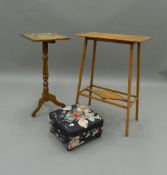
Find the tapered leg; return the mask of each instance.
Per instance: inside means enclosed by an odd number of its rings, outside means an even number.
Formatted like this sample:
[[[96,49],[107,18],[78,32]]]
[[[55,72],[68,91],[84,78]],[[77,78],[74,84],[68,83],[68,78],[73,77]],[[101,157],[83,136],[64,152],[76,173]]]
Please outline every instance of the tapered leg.
[[[136,119],[135,117],[136,121],[138,121],[139,111],[139,100],[140,86],[140,54],[141,46],[139,42],[137,45],[137,75],[136,90],[136,94],[137,98],[136,105]]]
[[[55,96],[51,94],[49,94],[49,89],[48,84],[49,86],[48,80],[49,76],[48,69],[48,44],[47,42],[43,42],[42,44],[43,58],[43,91],[41,99],[40,99],[38,104],[35,110],[33,111],[32,115],[34,118],[36,114],[40,109],[45,102],[50,101],[56,105],[59,106],[63,107],[66,105],[62,103],[58,101],[57,102],[56,96]]]
[[[126,121],[125,132],[125,136],[128,136],[129,132],[129,128],[130,112],[130,100],[131,96],[132,82],[132,72],[133,58],[134,44],[130,44],[130,52],[129,63],[129,67],[128,72],[129,70],[128,77],[128,95],[127,108]]]
[[[86,55],[87,47],[88,40],[85,38],[83,49],[83,53],[81,62],[80,67],[80,71],[78,84],[76,98],[76,102],[74,103],[78,104],[79,98],[80,89],[81,87],[82,77],[84,65]]]
[[[96,56],[96,48],[97,42],[95,39],[93,42],[93,50],[92,59],[91,72],[90,86],[90,89],[92,89],[94,76],[95,60]],[[89,100],[88,104],[91,105],[91,98],[89,98]],[[93,95],[92,94],[91,90],[89,93],[89,96]]]

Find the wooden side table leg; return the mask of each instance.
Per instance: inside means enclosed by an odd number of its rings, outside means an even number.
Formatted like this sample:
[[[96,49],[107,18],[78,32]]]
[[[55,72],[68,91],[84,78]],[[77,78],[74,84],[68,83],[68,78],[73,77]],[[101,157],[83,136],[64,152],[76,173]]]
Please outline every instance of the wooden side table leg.
[[[94,76],[95,63],[96,53],[96,48],[97,42],[95,39],[93,42],[93,50],[92,59],[91,72],[90,86],[90,89],[92,89]],[[91,105],[91,98],[89,98],[88,106],[89,105]],[[92,94],[91,90],[89,93],[89,96],[93,95]]]
[[[48,69],[48,44],[47,42],[43,42],[42,44],[43,58],[43,91],[41,99],[39,101],[37,108],[33,111],[32,115],[34,118],[36,114],[45,102],[50,101],[56,105],[59,106],[63,107],[66,105],[62,103],[58,101],[57,102],[56,96],[55,96],[51,94],[49,94],[49,87],[48,87],[49,85],[48,80],[49,76]]]
[[[44,102],[43,98],[41,98],[38,103],[38,105],[34,111],[33,110],[32,117],[35,117],[36,114],[40,109],[44,103],[45,101]]]
[[[83,53],[81,62],[80,67],[80,71],[78,85],[77,89],[76,102],[74,103],[78,104],[79,98],[80,89],[82,80],[82,77],[84,65],[86,54],[87,49],[87,45],[88,41],[86,37],[85,39],[83,49]]]
[[[132,82],[132,70],[133,62],[133,58],[134,44],[130,44],[130,52],[129,63],[129,67],[128,72],[129,70],[128,77],[128,95],[127,108],[126,121],[125,132],[125,136],[129,137],[128,136],[129,132],[129,128],[130,112],[130,100],[131,96]]]
[[[136,94],[137,98],[136,105],[136,119],[135,117],[136,121],[138,121],[139,109],[139,100],[140,86],[140,57],[141,45],[139,42],[137,45],[137,75],[136,90]]]
[[[56,105],[61,107],[65,107],[65,104],[57,100],[56,96],[51,94],[49,94],[49,98],[48,101],[50,101]]]
[[[36,114],[39,110],[43,104],[44,103],[47,101],[48,94],[49,94],[48,79],[49,75],[48,70],[48,43],[46,42],[42,42],[42,46],[43,58],[43,90],[42,97],[39,101],[37,108],[33,111],[32,115],[34,118]]]

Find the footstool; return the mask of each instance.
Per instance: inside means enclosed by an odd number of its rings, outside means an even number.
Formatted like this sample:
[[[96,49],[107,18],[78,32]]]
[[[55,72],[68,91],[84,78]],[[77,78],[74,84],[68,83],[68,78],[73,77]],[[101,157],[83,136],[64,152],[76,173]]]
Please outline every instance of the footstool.
[[[50,131],[58,137],[60,141],[64,144],[67,150],[71,150],[88,141],[101,136],[102,132],[103,120],[101,116],[93,110],[88,107],[89,106],[81,105],[70,105],[72,106],[67,106],[61,109],[56,110],[50,113],[49,115],[50,127]]]

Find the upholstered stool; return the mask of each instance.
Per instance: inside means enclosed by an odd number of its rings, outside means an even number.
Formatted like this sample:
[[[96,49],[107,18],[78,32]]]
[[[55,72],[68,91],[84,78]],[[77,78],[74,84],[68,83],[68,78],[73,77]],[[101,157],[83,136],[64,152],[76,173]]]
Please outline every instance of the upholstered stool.
[[[66,106],[65,108],[59,109],[54,111],[49,114],[50,126],[50,131],[56,135],[59,139],[64,144],[67,149],[67,150],[71,150],[76,147],[88,141],[101,136],[102,132],[103,120],[101,116],[93,110],[88,107],[89,106],[81,105],[74,105],[70,106]]]

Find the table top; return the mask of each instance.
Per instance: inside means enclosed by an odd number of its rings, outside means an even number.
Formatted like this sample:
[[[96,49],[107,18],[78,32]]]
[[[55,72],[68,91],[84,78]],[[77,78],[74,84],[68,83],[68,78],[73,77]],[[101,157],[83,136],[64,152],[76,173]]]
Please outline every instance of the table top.
[[[24,33],[20,35],[23,36],[25,38],[35,42],[41,42],[46,41],[50,42],[48,41],[64,40],[69,40],[70,38],[66,36],[55,33]]]
[[[75,36],[84,37],[90,39],[94,39],[106,41],[107,39],[107,41],[120,42],[136,43],[141,43],[146,41],[152,38],[149,36],[132,35],[117,34],[107,33],[106,33],[90,32],[88,33],[75,34],[77,35]]]

